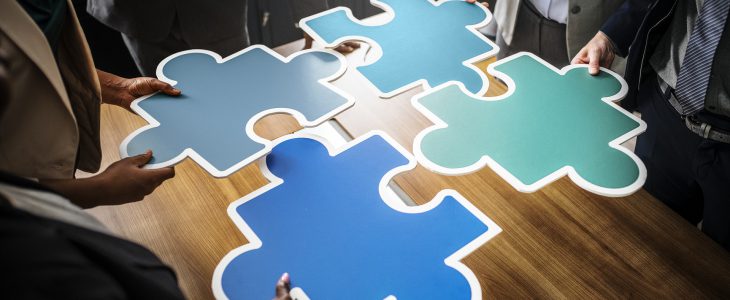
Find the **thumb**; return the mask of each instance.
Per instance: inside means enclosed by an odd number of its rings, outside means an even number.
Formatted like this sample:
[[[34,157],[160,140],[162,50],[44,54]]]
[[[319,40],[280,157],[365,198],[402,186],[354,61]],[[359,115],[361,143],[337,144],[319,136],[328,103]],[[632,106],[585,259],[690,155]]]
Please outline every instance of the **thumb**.
[[[290,289],[290,280],[289,275],[288,273],[284,273],[278,281],[276,285],[276,288],[275,293],[276,299],[290,299],[289,293]]]
[[[142,167],[148,163],[151,160],[152,156],[152,151],[148,149],[145,153],[131,157],[128,158],[130,162],[131,163],[135,165],[135,166]]]
[[[150,88],[154,91],[160,91],[167,95],[176,96],[181,94],[181,91],[171,86],[170,84],[157,79],[152,79],[149,83]]]

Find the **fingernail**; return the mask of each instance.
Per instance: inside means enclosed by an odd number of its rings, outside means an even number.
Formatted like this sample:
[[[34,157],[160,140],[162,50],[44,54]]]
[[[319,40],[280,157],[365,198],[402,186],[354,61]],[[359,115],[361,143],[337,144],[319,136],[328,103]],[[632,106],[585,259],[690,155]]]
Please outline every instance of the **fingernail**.
[[[151,155],[152,153],[153,152],[149,149],[147,149],[145,153],[147,155]]]
[[[178,89],[174,88],[171,90],[175,93],[180,93],[182,92]]]
[[[282,281],[289,281],[289,276],[288,272],[284,272],[286,273],[283,273],[280,279]]]

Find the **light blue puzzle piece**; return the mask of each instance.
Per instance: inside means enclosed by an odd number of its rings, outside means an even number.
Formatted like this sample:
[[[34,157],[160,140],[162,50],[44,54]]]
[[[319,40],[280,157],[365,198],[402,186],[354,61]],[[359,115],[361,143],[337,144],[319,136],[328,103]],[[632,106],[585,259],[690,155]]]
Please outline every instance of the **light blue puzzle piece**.
[[[158,68],[158,77],[174,85],[184,93],[177,98],[160,93],[136,100],[131,107],[151,124],[132,133],[120,146],[122,158],[143,153],[148,149],[153,150],[153,158],[148,167],[153,168],[172,165],[189,156],[215,177],[227,176],[268,152],[270,142],[255,135],[253,128],[256,121],[269,114],[280,112],[291,114],[305,127],[318,125],[353,104],[353,100],[328,83],[343,74],[346,68],[345,61],[341,55],[331,51],[303,51],[285,59],[264,46],[252,46],[224,59],[209,51],[199,50],[184,51],[173,55],[164,60]]]
[[[419,84],[434,86],[451,81],[461,81],[470,92],[481,95],[486,92],[488,80],[472,63],[478,62],[496,54],[496,46],[475,29],[486,26],[492,15],[483,6],[471,4],[461,1],[444,1],[437,4],[428,0],[370,0],[373,4],[395,15],[388,23],[376,26],[366,25],[354,18],[349,8],[337,8],[303,19],[299,26],[318,41],[332,47],[348,40],[363,40],[382,49],[382,55],[374,64],[356,67],[374,86],[385,97],[391,97],[403,92]]]
[[[415,167],[415,161],[389,137],[379,133],[371,133],[349,143],[346,149],[334,153],[314,137],[288,137],[278,142],[260,168],[273,183],[229,205],[229,214],[250,243],[234,250],[224,257],[214,272],[213,287],[216,298],[243,299],[267,299],[273,296],[272,286],[284,272],[290,273],[294,286],[302,288],[310,299],[340,299],[344,294],[349,299],[382,299],[392,295],[400,299],[481,299],[481,289],[475,275],[459,261],[502,230],[465,199],[453,191],[442,191],[431,203],[418,207],[408,207],[399,199],[383,198],[387,184],[395,174]]]
[[[623,98],[627,91],[626,83],[616,74],[604,69],[598,76],[590,76],[586,66],[571,66],[558,70],[532,54],[520,53],[504,59],[489,66],[489,72],[506,81],[510,89],[505,95],[495,98],[478,99],[468,94],[457,84],[445,85],[413,98],[413,105],[436,124],[420,133],[415,140],[414,151],[419,161],[428,168],[443,174],[456,175],[474,172],[488,165],[520,191],[532,192],[567,174],[578,185],[594,193],[609,196],[623,196],[633,193],[643,185],[647,174],[643,163],[630,151],[619,145],[644,131],[647,126],[644,122],[613,103]]]

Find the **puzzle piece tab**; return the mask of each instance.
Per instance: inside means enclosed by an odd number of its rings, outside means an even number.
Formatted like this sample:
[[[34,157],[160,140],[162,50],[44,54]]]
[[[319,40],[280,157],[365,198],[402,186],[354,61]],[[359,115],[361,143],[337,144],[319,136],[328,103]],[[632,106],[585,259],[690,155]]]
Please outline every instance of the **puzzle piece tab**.
[[[472,63],[483,60],[496,54],[496,46],[475,29],[486,26],[492,15],[483,6],[471,4],[461,1],[442,1],[437,4],[429,0],[370,0],[373,4],[389,12],[393,18],[386,24],[374,26],[366,25],[354,18],[349,8],[337,8],[303,19],[299,26],[318,41],[331,47],[348,40],[363,40],[382,49],[382,55],[374,64],[356,67],[374,86],[383,96],[390,97],[405,91],[420,83],[435,86],[450,81],[461,81],[470,92],[481,95],[486,91],[488,80]]]
[[[177,53],[164,60],[158,69],[158,77],[174,85],[184,93],[180,96],[174,97],[158,93],[146,98],[137,99],[131,107],[151,124],[132,133],[120,146],[122,157],[137,155],[151,148],[154,156],[148,167],[160,167],[172,165],[189,156],[214,176],[220,177],[227,176],[268,152],[270,142],[255,135],[253,128],[256,121],[269,114],[280,112],[291,114],[304,126],[315,126],[325,121],[353,104],[353,100],[328,83],[343,74],[346,68],[344,57],[332,51],[303,51],[285,59],[265,46],[252,46],[222,60],[217,54],[203,50],[193,50]]]
[[[509,90],[505,95],[495,98],[479,99],[466,94],[461,86],[454,84],[442,86],[413,98],[413,105],[436,124],[420,133],[415,140],[414,151],[419,161],[428,168],[443,174],[456,175],[474,172],[488,165],[520,191],[532,192],[567,174],[578,185],[592,192],[609,196],[623,196],[633,193],[643,185],[646,175],[644,164],[630,151],[619,145],[644,131],[646,124],[611,101],[621,100],[626,92],[626,83],[616,74],[604,69],[598,76],[588,75],[587,66],[571,66],[558,70],[532,54],[520,53],[491,64],[488,71],[508,83]]]
[[[395,174],[415,167],[415,161],[386,135],[370,134],[349,143],[346,149],[334,153],[315,138],[291,137],[281,140],[267,157],[260,169],[273,181],[269,185],[231,204],[229,214],[250,243],[227,254],[215,270],[213,287],[216,297],[235,299],[267,299],[272,297],[272,284],[285,272],[290,272],[294,286],[300,287],[311,299],[360,299],[383,299],[391,295],[401,299],[481,299],[481,290],[474,274],[458,261],[500,232],[499,228],[464,198],[453,191],[442,191],[431,203],[418,207],[407,207],[400,199],[382,198],[387,184]]]

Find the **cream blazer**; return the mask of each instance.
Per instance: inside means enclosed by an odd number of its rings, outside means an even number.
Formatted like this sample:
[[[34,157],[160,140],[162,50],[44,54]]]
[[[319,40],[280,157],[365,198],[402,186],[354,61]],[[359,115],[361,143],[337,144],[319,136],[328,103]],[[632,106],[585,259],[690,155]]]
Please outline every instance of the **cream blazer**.
[[[10,98],[0,117],[0,169],[23,177],[55,179],[72,178],[76,169],[92,172],[99,170],[101,158],[101,151],[99,139],[99,120],[101,97],[99,82],[89,49],[70,0],[68,0],[68,13],[55,57],[43,33],[30,17],[16,1],[0,1],[0,55],[9,62],[8,75],[10,82]]]
[[[567,25],[566,32],[566,44],[568,52],[568,57],[573,58],[582,48],[600,29],[603,24],[625,0],[569,0]],[[507,44],[511,44],[513,37],[517,14],[520,6],[520,1],[530,1],[528,0],[497,0],[494,10],[494,18],[498,25],[500,33]],[[531,37],[520,37],[523,38],[533,38]]]

